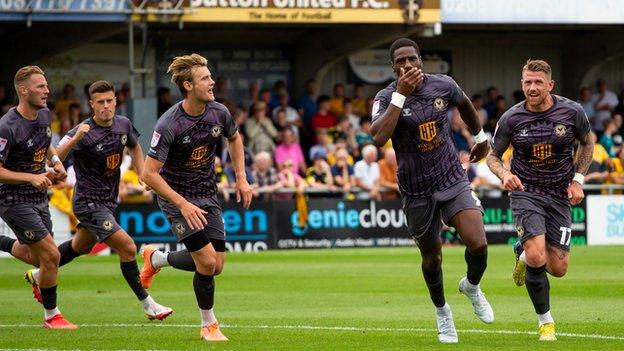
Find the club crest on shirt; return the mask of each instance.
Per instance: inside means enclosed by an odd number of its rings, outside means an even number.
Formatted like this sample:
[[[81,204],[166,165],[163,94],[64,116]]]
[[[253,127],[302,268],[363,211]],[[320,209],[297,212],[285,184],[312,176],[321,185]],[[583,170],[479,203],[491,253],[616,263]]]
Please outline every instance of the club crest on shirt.
[[[403,115],[407,117],[407,116],[411,116],[411,109],[409,108],[403,108]]]
[[[434,101],[434,107],[436,111],[442,111],[446,108],[448,104],[447,101],[442,98],[436,98]]]
[[[161,134],[155,131],[154,131],[150,144],[151,147],[155,147],[157,146],[161,136]]]
[[[524,234],[525,230],[524,230],[523,226],[518,226],[516,229],[518,237],[521,238]]]
[[[121,141],[122,145],[126,145],[127,141],[127,135],[125,134],[124,133],[121,137]]]
[[[34,231],[30,230],[24,232],[24,236],[25,236],[29,239],[34,239],[35,235]]]
[[[559,137],[563,137],[566,133],[566,127],[563,125],[561,124],[557,124],[559,125],[556,125],[554,130],[556,135]]]
[[[222,132],[222,127],[218,125],[216,125],[211,128],[211,135],[216,138],[220,136],[221,136]]]
[[[49,127],[47,127],[46,132],[47,136],[50,137],[51,137],[52,133],[51,128]]]
[[[103,150],[103,144],[97,144],[95,148],[96,152],[97,150],[98,152]]]
[[[182,235],[186,230],[186,226],[182,223],[176,223],[175,228],[177,234]]]
[[[528,136],[528,130],[525,128],[523,128],[520,132],[520,136],[524,137]]]
[[[191,139],[190,136],[186,135],[188,136],[184,136],[182,140],[183,145],[184,144],[186,144],[190,143]]]
[[[4,150],[8,142],[8,140],[3,138],[0,138],[0,152]]]
[[[107,221],[104,221],[102,226],[105,230],[109,231],[113,229],[113,225],[111,221],[109,220],[105,220]]]
[[[28,139],[26,144],[28,148],[29,147],[31,147],[35,144],[34,143],[32,139]]]

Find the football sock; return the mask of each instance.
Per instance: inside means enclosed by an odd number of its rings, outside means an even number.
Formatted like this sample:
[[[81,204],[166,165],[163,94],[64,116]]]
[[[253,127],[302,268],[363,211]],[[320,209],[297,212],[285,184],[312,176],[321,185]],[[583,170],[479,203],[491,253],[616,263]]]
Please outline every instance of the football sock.
[[[536,268],[527,265],[526,270],[526,276],[525,278],[526,288],[533,304],[537,314],[544,314],[550,310],[549,299],[549,283],[545,269],[545,265]]]
[[[487,251],[480,255],[471,253],[466,247],[465,254],[465,260],[467,264],[467,279],[470,284],[474,285],[478,285],[486,269],[487,265]]]
[[[195,293],[198,305],[199,308],[203,310],[209,310],[213,308],[214,302],[214,288],[215,290],[214,278],[213,276],[205,275],[198,272],[195,272],[193,283]]]
[[[8,253],[11,254],[12,248],[16,240],[7,236],[1,235],[0,236],[0,251],[3,251]]]
[[[209,309],[200,309],[201,317],[202,320],[201,325],[203,327],[212,325],[212,324],[217,322],[217,320],[214,314],[213,308]]]
[[[421,266],[424,278],[426,283],[429,290],[430,296],[433,303],[436,307],[443,307],[445,304],[445,300],[443,288],[443,277],[441,267],[439,266],[433,269],[427,269],[424,265]]]
[[[123,275],[127,283],[133,291],[139,300],[143,300],[149,295],[146,291],[142,286],[139,279],[139,272],[136,260],[128,262],[120,262],[120,267]]]
[[[70,262],[75,258],[80,256],[81,254],[73,250],[72,245],[72,240],[68,240],[59,245],[58,248],[60,254],[60,258],[59,267],[60,267]]]
[[[179,251],[169,252],[166,258],[168,264],[177,269],[188,271],[196,271],[196,266],[192,257],[192,256],[188,250],[184,249]]]
[[[55,286],[47,288],[40,288],[41,295],[42,299],[42,303],[47,312],[47,310],[54,310],[57,306],[57,295],[56,293],[57,287],[55,284]],[[54,316],[54,314],[50,316],[45,315],[47,319],[48,318]]]

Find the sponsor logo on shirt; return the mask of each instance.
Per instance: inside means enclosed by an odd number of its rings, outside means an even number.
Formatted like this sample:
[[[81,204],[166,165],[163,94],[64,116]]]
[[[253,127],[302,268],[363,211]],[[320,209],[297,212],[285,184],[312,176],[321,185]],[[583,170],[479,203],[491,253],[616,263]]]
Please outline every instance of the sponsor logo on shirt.
[[[44,147],[35,152],[34,156],[33,157],[33,161],[39,163],[44,161],[47,150],[48,149]]]
[[[161,135],[161,134],[155,131],[154,131],[150,144],[151,147],[155,147],[158,145]]]
[[[420,138],[425,141],[432,141],[435,136],[437,135],[436,122],[434,121],[429,121],[431,122],[426,122],[419,125],[419,130]]]
[[[208,147],[206,146],[201,146],[196,148],[192,151],[190,156],[192,160],[200,160],[204,158],[208,151]]]
[[[552,156],[552,144],[534,144],[532,148],[532,156],[540,160],[544,160]]]
[[[108,169],[113,170],[117,168],[119,166],[121,157],[120,158],[120,154],[111,154],[113,155],[108,155],[106,159],[106,164]]]

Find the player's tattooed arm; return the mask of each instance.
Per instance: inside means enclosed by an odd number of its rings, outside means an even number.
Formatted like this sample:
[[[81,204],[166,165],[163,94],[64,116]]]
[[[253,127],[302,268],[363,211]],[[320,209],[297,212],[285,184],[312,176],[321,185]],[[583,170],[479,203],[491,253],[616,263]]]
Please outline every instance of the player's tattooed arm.
[[[584,175],[586,174],[592,161],[594,145],[593,139],[589,131],[579,142],[579,146],[577,149],[576,154],[575,171]]]
[[[509,170],[505,167],[500,155],[498,153],[493,147],[486,158],[486,162],[491,171],[502,181],[503,187],[507,190],[518,190],[523,191],[524,187],[520,179]]]

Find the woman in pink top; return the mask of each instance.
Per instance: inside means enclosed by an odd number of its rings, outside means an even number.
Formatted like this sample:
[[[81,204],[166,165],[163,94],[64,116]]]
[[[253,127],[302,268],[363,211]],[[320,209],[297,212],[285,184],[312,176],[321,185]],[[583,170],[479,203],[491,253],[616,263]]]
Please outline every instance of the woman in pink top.
[[[293,165],[293,169],[303,175],[307,167],[301,147],[296,141],[293,131],[289,128],[285,128],[282,132],[282,143],[275,148],[274,153],[276,164],[280,167],[285,161],[290,160]]]

